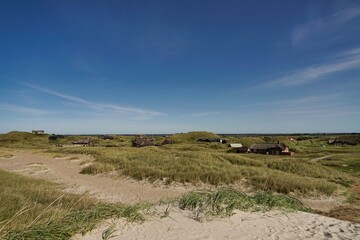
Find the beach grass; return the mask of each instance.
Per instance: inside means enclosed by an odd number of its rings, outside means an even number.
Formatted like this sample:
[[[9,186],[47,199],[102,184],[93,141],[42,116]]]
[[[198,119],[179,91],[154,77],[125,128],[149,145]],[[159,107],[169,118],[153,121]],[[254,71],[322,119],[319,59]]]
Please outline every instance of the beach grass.
[[[234,212],[234,210],[251,211],[267,211],[277,209],[292,211],[312,211],[303,205],[300,201],[295,198],[284,195],[274,194],[270,192],[259,192],[253,195],[247,195],[243,192],[237,191],[231,188],[224,188],[217,191],[197,191],[191,192],[185,195],[180,199],[179,204],[180,208],[191,210],[195,219],[201,221],[203,217],[207,218],[216,217],[226,217],[231,216]]]
[[[45,149],[51,153],[63,156],[69,154],[85,154],[93,156],[95,160],[92,164],[86,165],[81,172],[85,174],[96,174],[116,171],[120,175],[130,176],[135,179],[153,181],[160,180],[166,183],[176,182],[196,184],[201,183],[214,185],[235,184],[240,181],[245,182],[254,189],[283,193],[296,192],[302,194],[317,193],[330,195],[343,190],[353,184],[353,180],[349,178],[348,173],[358,176],[359,172],[358,160],[360,155],[360,146],[332,146],[327,144],[328,139],[334,136],[306,136],[301,141],[291,140],[286,136],[225,136],[226,141],[239,142],[245,145],[260,142],[283,142],[296,151],[295,156],[278,156],[255,154],[233,154],[227,144],[196,142],[200,138],[220,138],[221,136],[208,132],[192,132],[184,134],[176,134],[168,137],[160,136],[150,136],[158,145],[166,138],[174,140],[175,144],[137,148],[131,147],[131,136],[115,136],[110,140],[104,140],[95,136],[70,136],[56,140],[58,144],[69,144],[75,140],[89,138],[95,143],[97,147],[54,147],[54,141],[49,141],[45,135],[38,136],[28,133],[12,132],[7,134],[0,135],[0,146],[25,149]],[[349,154],[353,157],[339,155],[339,159],[325,160],[315,163],[308,163],[310,159],[331,154]]]
[[[119,175],[125,175],[140,180],[154,181],[159,179],[170,183],[174,181],[184,183],[202,183],[214,185],[234,184],[245,179],[250,186],[261,190],[269,190],[281,193],[298,192],[305,194],[315,192],[326,194],[331,194],[350,185],[352,181],[346,174],[318,163],[310,163],[297,157],[281,156],[271,156],[252,154],[242,154],[227,153],[226,150],[210,148],[211,144],[196,144],[191,148],[186,144],[175,144],[170,146],[137,148],[128,147],[116,148],[74,148],[62,149],[58,151],[74,154],[89,154],[95,157],[95,163],[84,168],[82,172],[90,174],[116,170]],[[183,148],[187,148],[186,152]]]
[[[32,178],[0,170],[0,239],[68,239],[75,234],[80,233],[85,233],[93,228],[102,220],[112,218],[125,218],[129,221],[140,221],[145,220],[141,212],[145,207],[145,205],[140,205],[128,206],[121,204],[112,204],[100,202],[85,195],[81,195],[64,193],[62,186],[51,182]]]

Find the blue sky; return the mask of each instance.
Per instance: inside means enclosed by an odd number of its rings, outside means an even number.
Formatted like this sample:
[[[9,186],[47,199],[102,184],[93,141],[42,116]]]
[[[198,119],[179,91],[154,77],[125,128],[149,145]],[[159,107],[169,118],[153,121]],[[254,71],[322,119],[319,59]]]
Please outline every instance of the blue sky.
[[[224,133],[346,132],[360,132],[360,2],[356,0],[318,0],[234,1],[230,0],[132,1],[99,0],[73,1],[1,0],[0,5],[0,132],[19,130],[43,129],[50,133],[170,133],[202,130]]]

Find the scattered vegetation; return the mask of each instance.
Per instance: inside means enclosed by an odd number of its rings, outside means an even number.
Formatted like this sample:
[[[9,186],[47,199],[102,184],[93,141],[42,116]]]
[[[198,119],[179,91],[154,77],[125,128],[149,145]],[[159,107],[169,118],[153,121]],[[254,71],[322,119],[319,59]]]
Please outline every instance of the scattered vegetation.
[[[268,211],[275,208],[287,210],[310,211],[310,209],[306,208],[299,200],[285,195],[277,195],[270,192],[260,192],[250,196],[230,188],[225,188],[216,192],[204,191],[197,191],[189,193],[182,197],[179,203],[181,209],[187,209],[192,211],[194,215],[194,219],[200,221],[204,218],[219,217],[226,217],[232,215],[234,210]]]
[[[179,144],[169,145],[165,147],[149,147],[138,149],[139,148],[124,147],[120,149],[92,148],[75,148],[61,149],[61,152],[74,153],[84,153],[93,155],[96,160],[94,164],[84,168],[82,172],[92,174],[115,170],[122,174],[127,175],[139,180],[146,179],[153,181],[160,179],[165,180],[169,183],[173,181],[195,184],[201,182],[215,185],[232,184],[245,179],[252,186],[259,189],[275,191],[280,193],[297,192],[305,193],[318,192],[326,194],[331,194],[338,190],[351,184],[351,180],[343,173],[320,164],[312,164],[302,160],[297,157],[281,156],[271,156],[252,154],[243,154],[225,153],[226,150],[209,148],[212,144],[193,144],[196,149],[192,149],[182,150],[189,144]]]
[[[64,193],[59,185],[47,181],[34,179],[13,173],[0,170],[0,239],[68,239],[77,233],[85,233],[94,228],[97,223],[103,219],[124,217],[131,221],[143,221],[144,219],[141,213],[145,206],[140,205],[132,206],[127,206],[120,204],[113,204],[103,203],[90,198],[85,195],[79,195]]]
[[[131,136],[112,136],[108,138],[93,136],[66,136],[55,139],[49,139],[49,135],[38,135],[20,132],[11,132],[0,136],[0,158],[9,158],[13,149],[45,149],[51,154],[63,157],[76,154],[90,154],[96,160],[82,169],[81,174],[96,174],[117,171],[119,175],[126,175],[140,180],[145,179],[151,181],[162,180],[168,185],[171,181],[195,184],[202,183],[216,185],[229,185],[244,181],[255,190],[261,190],[257,194],[247,195],[230,188],[224,188],[217,192],[200,191],[189,193],[179,200],[181,208],[193,210],[195,219],[200,220],[204,217],[219,216],[229,216],[235,209],[246,210],[269,210],[275,208],[308,211],[298,200],[281,194],[293,193],[302,195],[317,193],[329,195],[340,192],[348,192],[351,186],[360,174],[360,146],[335,146],[327,144],[328,140],[335,137],[325,135],[316,136],[308,135],[295,138],[284,136],[220,136],[207,132],[192,132],[184,134],[176,134],[169,137],[161,136],[150,137],[159,145],[164,139],[172,139],[176,144],[138,148],[131,148]],[[59,185],[46,181],[36,180],[0,170],[0,239],[67,239],[76,233],[84,233],[94,227],[96,223],[105,218],[124,217],[131,221],[142,221],[144,205],[126,206],[119,204],[105,204],[85,196],[64,193]],[[254,143],[269,142],[283,142],[297,153],[293,156],[277,156],[254,154],[240,154],[232,153],[226,144],[196,142],[200,138],[225,138],[228,142],[241,143],[246,147]],[[91,139],[95,147],[55,147],[61,145],[66,145],[85,138]],[[103,232],[102,239],[110,239],[115,233],[115,228],[110,228]],[[315,163],[309,163],[310,159],[329,155],[333,156]],[[356,194],[349,193],[349,202],[354,202]],[[161,217],[169,216],[169,206]],[[351,136],[359,140],[359,135]]]
[[[81,173],[86,174],[97,174],[107,172],[113,171],[115,169],[112,165],[108,164],[98,163],[93,163],[95,164],[91,164],[85,167],[81,170]]]

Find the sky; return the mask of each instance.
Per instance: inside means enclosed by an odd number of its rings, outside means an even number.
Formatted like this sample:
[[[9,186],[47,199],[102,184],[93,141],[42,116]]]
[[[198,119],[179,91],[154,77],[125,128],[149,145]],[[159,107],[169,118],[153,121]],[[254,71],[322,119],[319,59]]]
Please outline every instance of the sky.
[[[272,1],[202,0],[132,0],[59,0],[0,0],[0,134],[15,130],[26,131],[43,128],[47,133],[66,134],[172,133],[194,131],[209,131],[219,133],[288,133],[331,132],[360,132],[360,0],[277,0]]]

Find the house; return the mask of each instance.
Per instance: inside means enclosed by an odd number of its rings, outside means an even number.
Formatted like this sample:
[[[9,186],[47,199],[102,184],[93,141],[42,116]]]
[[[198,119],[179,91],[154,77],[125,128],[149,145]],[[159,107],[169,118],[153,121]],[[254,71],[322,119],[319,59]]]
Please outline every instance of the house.
[[[232,152],[239,153],[248,153],[249,149],[248,147],[244,146],[240,143],[231,143],[233,144],[229,144],[229,148],[230,147],[233,149]]]
[[[149,139],[145,138],[136,138],[132,140],[132,147],[139,147],[152,146],[156,146],[155,142]]]
[[[213,142],[219,142],[224,144],[228,142],[224,139],[218,138],[201,138],[196,141],[198,142],[210,142],[208,143]]]
[[[53,134],[47,138],[50,140],[53,140],[62,139],[66,137],[63,135],[57,135]]]
[[[328,144],[340,146],[345,144],[354,146],[358,144],[358,142],[356,140],[352,139],[345,139],[338,138],[334,139],[330,139],[328,142]]]
[[[282,143],[255,143],[257,144],[252,144],[249,149],[252,153],[266,154],[275,155],[292,155],[293,153],[289,151],[289,147]]]
[[[45,134],[45,131],[43,130],[32,130],[32,134],[41,135],[41,134]]]
[[[240,148],[244,146],[240,143],[232,143],[228,145],[230,146],[228,147],[236,148]]]
[[[248,153],[249,152],[249,148],[245,146],[241,146],[243,147],[235,148],[234,147],[234,151],[237,153]]]

